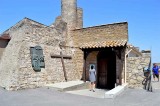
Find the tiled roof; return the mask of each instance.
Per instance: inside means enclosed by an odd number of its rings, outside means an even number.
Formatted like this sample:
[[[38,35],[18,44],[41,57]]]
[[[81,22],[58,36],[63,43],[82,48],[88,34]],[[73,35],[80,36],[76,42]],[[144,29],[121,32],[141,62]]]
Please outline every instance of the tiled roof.
[[[94,42],[82,43],[78,46],[83,49],[84,48],[96,48],[109,47],[117,47],[124,46],[127,42],[127,40],[115,40],[111,41],[107,41],[99,42]]]

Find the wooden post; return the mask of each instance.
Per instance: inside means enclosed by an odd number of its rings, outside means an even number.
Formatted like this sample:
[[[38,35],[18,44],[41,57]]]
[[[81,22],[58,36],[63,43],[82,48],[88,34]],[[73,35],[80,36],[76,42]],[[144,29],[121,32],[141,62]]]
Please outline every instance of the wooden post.
[[[62,52],[60,52],[61,59],[62,63],[63,70],[65,79],[67,82],[67,77],[65,68],[63,56]]]
[[[119,58],[121,62],[119,63],[119,67],[118,80],[119,80],[118,84],[121,85],[122,85],[122,74],[123,66],[122,55],[121,57],[122,53],[121,54],[122,50],[118,49],[119,50],[115,50],[116,56],[117,54],[118,60]],[[117,79],[117,78],[116,77],[116,79]]]
[[[123,65],[123,61],[121,60],[119,73],[119,85],[122,85],[122,73]]]
[[[84,59],[84,70],[83,68],[84,76],[84,82],[86,82],[86,59]]]
[[[84,62],[83,73],[84,73],[83,76],[84,80],[83,78],[84,82],[86,82],[86,58],[87,54],[86,56],[86,50],[84,50]]]

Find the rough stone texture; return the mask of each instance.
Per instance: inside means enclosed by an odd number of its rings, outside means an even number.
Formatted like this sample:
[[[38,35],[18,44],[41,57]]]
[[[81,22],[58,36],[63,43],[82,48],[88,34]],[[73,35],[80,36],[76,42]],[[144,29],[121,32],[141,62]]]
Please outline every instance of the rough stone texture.
[[[61,5],[62,3],[61,8],[62,6],[61,14],[62,12],[61,16],[62,14],[62,20],[67,23],[67,26],[69,30],[71,30],[76,29],[76,25],[77,21],[76,23],[77,19],[77,0],[61,0]]]
[[[7,34],[11,37],[11,40],[8,45],[5,49],[4,54],[0,63],[0,85],[8,90],[15,90],[27,88],[34,88],[42,86],[47,83],[51,83],[65,81],[64,76],[61,59],[59,58],[51,58],[51,53],[54,54],[59,55],[61,50],[63,54],[67,55],[72,56],[72,59],[64,59],[65,68],[67,73],[68,80],[72,80],[81,79],[83,71],[83,51],[78,48],[73,47],[73,45],[71,37],[72,35],[71,30],[76,28],[77,27],[82,28],[82,9],[77,9],[77,0],[73,0],[65,1],[67,0],[62,0],[62,16],[57,17],[54,24],[53,24],[49,27],[35,21],[25,18],[9,29],[5,31],[2,35]],[[36,72],[32,69],[31,62],[30,47],[33,47],[37,45],[39,45],[42,47],[44,56],[45,64],[45,68],[42,68],[41,72]],[[62,49],[59,48],[60,44],[62,47]],[[77,21],[78,22],[78,26],[76,25]],[[78,15],[77,17],[77,13],[78,11]]]
[[[128,25],[125,21],[124,23],[120,23],[110,24],[98,26],[85,28],[81,29],[78,29],[73,31],[73,35],[74,45],[80,46],[84,44],[82,43],[96,42],[100,42],[110,40],[127,40],[128,38]]]
[[[90,42],[90,41],[94,42],[110,40],[123,40],[128,41],[128,24],[127,22],[104,25],[80,29],[76,30],[75,28],[81,28],[83,24],[82,15],[83,13],[81,9],[77,8],[77,0],[62,0],[62,15],[56,18],[55,23],[50,26],[47,26],[32,20],[25,18],[21,21],[16,24],[2,34],[2,35],[7,34],[12,38],[9,43],[5,49],[2,57],[0,63],[0,86],[1,86],[8,90],[16,90],[28,88],[33,88],[40,87],[48,83],[52,83],[65,81],[62,63],[60,58],[51,58],[51,54],[59,55],[62,50],[62,54],[68,55],[72,57],[72,59],[64,59],[65,68],[68,80],[74,80],[82,78],[84,62],[84,52],[80,48],[81,43]],[[38,46],[37,45],[41,46],[43,50],[45,64],[45,68],[41,68],[41,72],[35,72],[32,67],[31,60],[30,47]],[[116,57],[117,76],[122,75],[124,78],[123,72],[119,71],[124,69],[123,63],[124,61],[124,56],[125,52],[123,50],[121,53],[121,61]],[[97,56],[98,52],[92,50],[92,53],[88,56],[87,61],[87,70],[89,67],[89,63],[93,63],[97,64]],[[123,46],[121,50],[125,47]],[[61,49],[60,47],[61,44]]]
[[[60,49],[59,44],[63,42],[65,42],[65,38],[64,34],[66,30],[65,29],[64,27],[63,31],[58,29],[58,25],[57,25],[55,30],[55,28],[47,27],[38,27],[27,19],[24,19],[26,23],[25,23],[12,32],[9,32],[12,37],[12,38],[5,50],[0,65],[0,85],[8,90],[15,90],[27,88],[34,88],[42,86],[46,84],[47,83],[51,83],[65,81],[64,76],[61,59],[59,58],[51,58],[50,54],[53,53],[59,55],[61,50],[63,54],[72,56],[72,59],[64,59],[65,66],[67,74],[68,80],[79,79],[81,75],[79,70],[83,70],[82,69],[78,67],[82,67],[83,60],[83,56],[81,52],[77,49],[73,48],[62,47],[62,50]],[[37,45],[40,45],[43,49],[45,64],[45,68],[42,68],[41,72],[36,72],[32,69],[31,62],[30,47],[33,47]],[[62,24],[64,22],[60,23],[64,26],[66,24]],[[60,29],[61,29],[62,26],[60,25]],[[82,64],[77,64],[79,62]],[[77,55],[74,54],[76,53]]]
[[[128,83],[130,88],[141,88],[143,87],[142,82],[144,77],[143,68],[144,67],[148,67],[150,60],[150,58],[149,53],[147,57],[142,57],[144,56],[140,57],[128,57],[127,60],[127,83]]]
[[[75,29],[79,29],[83,28],[83,9],[81,8],[77,8],[77,28]]]
[[[66,40],[66,45],[69,46],[73,46],[74,44],[73,45],[73,40],[72,38],[73,34],[72,30],[75,30],[77,28],[82,28],[83,26],[83,19],[82,21],[83,17],[83,14],[82,9],[78,8],[77,7],[77,0],[61,0],[61,16],[63,21],[67,23],[67,27]]]
[[[89,80],[89,72],[90,64],[95,64],[96,72],[97,70],[97,59],[98,51],[93,51],[87,56],[86,63],[86,80]]]
[[[0,60],[2,56],[5,49],[6,48],[0,48]]]

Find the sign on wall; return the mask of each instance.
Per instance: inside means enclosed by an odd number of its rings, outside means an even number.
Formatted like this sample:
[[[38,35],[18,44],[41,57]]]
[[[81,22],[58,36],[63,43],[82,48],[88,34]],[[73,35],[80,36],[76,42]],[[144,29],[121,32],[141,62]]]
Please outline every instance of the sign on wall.
[[[30,47],[31,59],[33,70],[37,71],[35,72],[40,72],[41,70],[41,68],[45,68],[44,58],[43,51],[42,47],[40,46],[36,46],[34,47]]]

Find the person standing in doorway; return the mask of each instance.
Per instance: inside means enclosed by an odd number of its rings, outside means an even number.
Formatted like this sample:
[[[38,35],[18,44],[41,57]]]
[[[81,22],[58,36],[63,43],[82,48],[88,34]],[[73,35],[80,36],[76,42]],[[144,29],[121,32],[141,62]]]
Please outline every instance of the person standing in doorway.
[[[155,82],[155,78],[156,76],[159,82],[159,68],[156,64],[155,62],[153,65],[152,72],[153,70],[153,77]]]
[[[96,75],[96,71],[94,66],[92,64],[89,71],[90,87],[90,91],[96,92],[95,91],[95,87]]]

